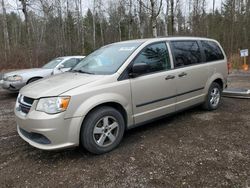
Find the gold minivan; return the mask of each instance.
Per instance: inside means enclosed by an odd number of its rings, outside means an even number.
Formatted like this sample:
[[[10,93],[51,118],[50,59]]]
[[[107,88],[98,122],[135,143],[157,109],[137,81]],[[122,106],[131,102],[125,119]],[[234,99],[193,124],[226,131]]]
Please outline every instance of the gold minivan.
[[[113,150],[121,141],[125,130],[197,105],[201,105],[208,110],[216,110],[220,103],[222,90],[226,87],[226,81],[228,73],[226,55],[218,42],[213,39],[189,37],[170,37],[168,38],[160,38],[133,40],[114,43],[103,47],[95,51],[82,60],[72,71],[34,82],[21,89],[16,102],[15,111],[18,134],[32,146],[46,150],[53,150],[77,146],[81,145],[89,151],[96,154],[104,153]]]

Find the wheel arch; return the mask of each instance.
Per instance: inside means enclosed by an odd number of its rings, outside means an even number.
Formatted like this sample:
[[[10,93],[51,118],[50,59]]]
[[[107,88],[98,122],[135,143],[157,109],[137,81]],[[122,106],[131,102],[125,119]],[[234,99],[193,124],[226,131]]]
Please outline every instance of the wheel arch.
[[[38,76],[34,76],[36,77],[32,77],[27,80],[26,85],[30,83],[29,82],[33,79],[42,79],[44,77]]]
[[[104,102],[93,107],[87,112],[85,117],[89,115],[92,112],[98,108],[105,106],[111,107],[119,111],[122,115],[124,119],[126,127],[127,127],[128,118],[127,111],[125,109],[120,103],[111,101],[109,102]],[[85,119],[87,118],[84,118],[82,123],[83,124]]]
[[[224,84],[222,79],[221,78],[217,78],[217,79],[212,82],[214,82],[220,85],[221,89],[225,88],[224,87]]]
[[[111,101],[109,102],[104,102],[95,106],[88,111],[82,121],[80,127],[79,136],[78,140],[79,138],[79,145],[82,146],[81,141],[81,134],[83,127],[85,120],[86,122],[86,117],[92,112],[97,109],[101,107],[108,106],[106,107],[111,107],[119,111],[122,115],[124,119],[125,125],[125,130],[127,129],[128,125],[128,115],[126,110],[125,109],[120,103]]]
[[[210,78],[207,82],[205,87],[205,91],[206,95],[207,93],[209,89],[209,88],[213,82],[214,82],[218,83],[221,87],[222,91],[224,89],[225,85],[226,85],[225,80],[221,74],[217,73],[218,74],[215,74],[211,77]]]

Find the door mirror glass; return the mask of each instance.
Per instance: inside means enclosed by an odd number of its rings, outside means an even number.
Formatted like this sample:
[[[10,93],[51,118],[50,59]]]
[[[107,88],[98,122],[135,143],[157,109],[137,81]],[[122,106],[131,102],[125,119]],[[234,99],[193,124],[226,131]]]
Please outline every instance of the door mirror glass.
[[[63,63],[62,65],[61,63],[58,67],[59,70],[63,69],[64,67]]]
[[[148,64],[142,62],[142,63],[133,64],[132,70],[130,75],[133,77],[139,76],[139,75],[147,73],[149,68]]]

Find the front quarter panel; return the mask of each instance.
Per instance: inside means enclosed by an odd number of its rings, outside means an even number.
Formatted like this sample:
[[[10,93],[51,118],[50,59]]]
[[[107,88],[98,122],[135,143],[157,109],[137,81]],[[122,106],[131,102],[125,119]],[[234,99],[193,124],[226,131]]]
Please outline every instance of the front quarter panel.
[[[70,102],[68,109],[67,108],[66,118],[75,117],[81,117],[85,116],[94,108],[99,105],[110,102],[114,102],[120,104],[125,110],[127,114],[127,120],[128,126],[133,124],[132,113],[132,107],[130,85],[130,80],[118,81],[117,80],[112,83],[102,84],[98,86],[92,87],[88,86],[88,87],[84,86],[74,89],[68,92],[63,94],[63,95],[67,95],[72,96]],[[81,91],[86,91],[84,92]]]
[[[23,82],[27,83],[31,78],[33,78],[38,77],[43,78],[47,77],[51,75],[52,71],[51,69],[45,69],[41,71],[36,71],[28,73],[26,73],[22,75],[23,79]]]

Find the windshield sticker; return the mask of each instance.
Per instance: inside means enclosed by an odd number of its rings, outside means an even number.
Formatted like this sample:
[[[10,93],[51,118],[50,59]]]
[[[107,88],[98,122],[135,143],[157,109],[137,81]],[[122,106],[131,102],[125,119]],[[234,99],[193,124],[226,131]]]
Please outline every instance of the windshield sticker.
[[[118,50],[121,51],[131,51],[135,49],[135,47],[122,47]]]

